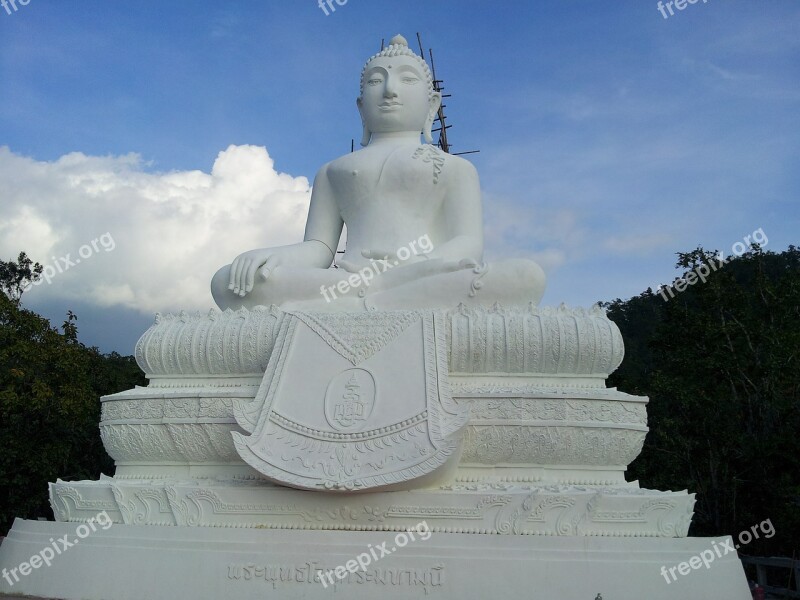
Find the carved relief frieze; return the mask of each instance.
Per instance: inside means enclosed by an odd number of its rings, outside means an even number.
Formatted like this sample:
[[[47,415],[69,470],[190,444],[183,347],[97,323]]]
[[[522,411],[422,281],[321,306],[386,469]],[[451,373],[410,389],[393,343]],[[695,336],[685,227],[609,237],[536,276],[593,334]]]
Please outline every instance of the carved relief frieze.
[[[462,305],[447,312],[449,370],[454,374],[504,373],[597,375],[604,378],[618,367],[624,354],[623,341],[617,327],[598,306],[588,310],[583,308],[520,306],[467,307]],[[147,375],[166,375],[253,374],[263,373],[274,347],[284,312],[273,306],[222,312],[213,310],[206,315],[181,313],[160,315],[136,345],[137,362]],[[371,325],[365,320],[355,323],[351,332],[341,332],[345,346],[356,349],[358,337]],[[488,266],[476,263],[470,294],[478,294]],[[373,321],[385,314],[397,319],[396,312],[369,312]],[[323,320],[341,319],[341,313],[329,313]]]
[[[274,353],[265,372],[261,388],[253,401],[234,403],[234,414],[241,427],[252,435],[233,434],[236,451],[251,467],[278,483],[300,488],[349,491],[384,487],[422,477],[440,468],[456,450],[469,413],[452,400],[447,383],[445,315],[435,311],[399,311],[392,313],[288,313],[282,323]],[[314,355],[314,370],[307,369],[304,357]]]
[[[62,521],[86,521],[105,509],[114,522],[165,526],[336,529],[371,531],[403,531],[425,520],[431,531],[515,535],[686,537],[691,519],[695,496],[682,492],[660,492],[628,486],[610,487],[555,485],[472,484],[447,486],[440,489],[403,492],[378,492],[367,495],[320,495],[252,481],[203,481],[178,483],[147,481],[118,481],[107,479],[97,482],[51,483],[50,495],[56,517]]]
[[[507,425],[469,425],[466,430],[462,458],[463,463],[495,464],[502,463],[519,463],[549,465],[566,465],[627,466],[641,451],[646,431],[623,428],[619,429],[576,426],[538,426],[518,425],[511,422]]]

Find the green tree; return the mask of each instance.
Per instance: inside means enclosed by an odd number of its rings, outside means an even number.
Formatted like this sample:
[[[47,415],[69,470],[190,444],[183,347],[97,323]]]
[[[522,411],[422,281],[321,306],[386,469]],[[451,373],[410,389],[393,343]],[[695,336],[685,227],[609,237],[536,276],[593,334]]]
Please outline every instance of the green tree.
[[[70,310],[60,330],[52,326],[48,320],[20,306],[20,298],[25,286],[41,269],[21,253],[17,263],[0,263],[0,401],[0,501],[0,531],[6,531],[15,517],[33,518],[51,515],[48,497],[48,483],[58,479],[96,479],[101,472],[113,473],[113,463],[104,450],[99,435],[100,395],[113,393],[145,382],[132,357],[124,357],[114,353],[105,357],[95,348],[88,348],[78,341],[77,318]]]
[[[17,261],[0,261],[0,291],[10,300],[18,304],[24,290],[41,276],[43,268],[38,262],[34,264],[25,252],[20,252]]]
[[[692,535],[735,534],[769,518],[779,533],[773,539],[756,542],[748,550],[790,553],[800,529],[800,372],[800,251],[793,246],[779,254],[755,248],[712,272],[705,282],[698,282],[667,300],[650,290],[630,300],[607,303],[610,317],[619,325],[626,343],[626,360],[608,384],[651,397],[648,409],[650,430],[641,456],[631,466],[630,473],[648,487],[667,489],[685,488],[698,493]],[[717,259],[716,254],[701,249],[679,254],[678,266],[688,274]]]

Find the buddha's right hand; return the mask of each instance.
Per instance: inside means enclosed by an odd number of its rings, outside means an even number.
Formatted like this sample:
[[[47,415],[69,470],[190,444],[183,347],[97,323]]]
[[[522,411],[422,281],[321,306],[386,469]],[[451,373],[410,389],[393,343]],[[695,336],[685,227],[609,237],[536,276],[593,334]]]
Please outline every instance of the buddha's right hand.
[[[260,269],[262,277],[266,279],[275,268],[281,264],[280,255],[273,249],[256,249],[241,254],[235,258],[230,267],[230,279],[228,287],[233,293],[243,297],[253,289],[256,272]]]

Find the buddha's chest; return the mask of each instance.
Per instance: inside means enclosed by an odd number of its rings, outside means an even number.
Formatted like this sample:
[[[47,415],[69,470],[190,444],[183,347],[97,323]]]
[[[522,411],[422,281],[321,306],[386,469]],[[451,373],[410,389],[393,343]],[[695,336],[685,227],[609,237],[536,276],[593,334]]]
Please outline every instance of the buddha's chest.
[[[444,160],[440,153],[428,146],[415,147],[407,146],[385,152],[375,151],[354,153],[335,162],[329,167],[328,176],[344,219],[355,211],[386,210],[392,212],[408,212],[418,216],[439,211],[446,192],[442,179]]]

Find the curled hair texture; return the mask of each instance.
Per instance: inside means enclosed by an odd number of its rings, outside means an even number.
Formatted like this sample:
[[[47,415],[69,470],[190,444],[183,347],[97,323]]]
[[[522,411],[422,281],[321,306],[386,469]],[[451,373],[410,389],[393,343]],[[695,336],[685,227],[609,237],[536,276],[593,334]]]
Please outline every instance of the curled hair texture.
[[[389,57],[406,56],[413,57],[419,63],[425,77],[429,92],[429,98],[432,98],[434,94],[433,79],[431,72],[425,60],[421,57],[413,52],[408,46],[407,40],[402,36],[398,34],[392,38],[389,45],[384,48],[378,53],[369,58],[362,69],[360,81],[360,94],[363,95],[365,80],[365,75],[370,62],[381,57]]]

